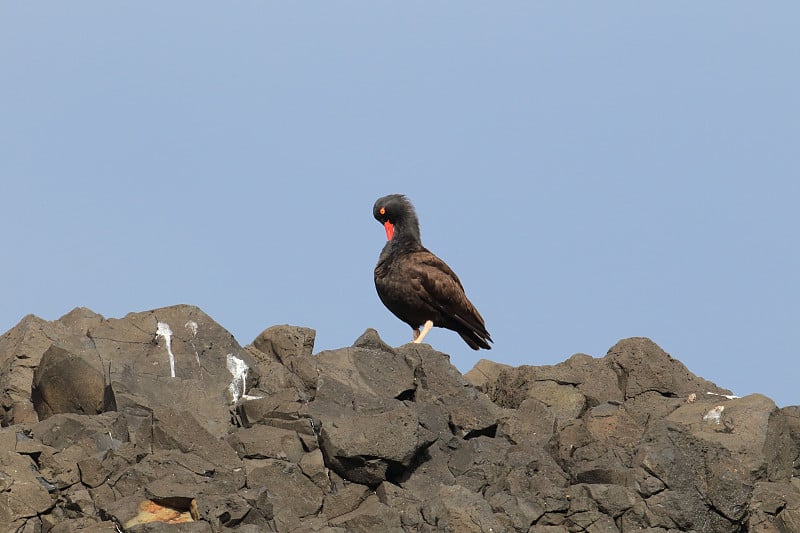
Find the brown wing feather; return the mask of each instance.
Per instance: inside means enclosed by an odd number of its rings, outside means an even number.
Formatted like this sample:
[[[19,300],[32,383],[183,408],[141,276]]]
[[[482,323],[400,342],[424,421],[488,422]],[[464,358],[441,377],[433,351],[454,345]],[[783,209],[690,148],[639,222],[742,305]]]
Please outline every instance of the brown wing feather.
[[[466,296],[462,285],[458,277],[446,263],[428,250],[411,253],[406,259],[405,265],[412,277],[420,282],[426,296],[423,296],[431,306],[437,309],[444,317],[482,336],[488,337],[482,317]],[[435,324],[446,327],[451,327],[456,324]]]

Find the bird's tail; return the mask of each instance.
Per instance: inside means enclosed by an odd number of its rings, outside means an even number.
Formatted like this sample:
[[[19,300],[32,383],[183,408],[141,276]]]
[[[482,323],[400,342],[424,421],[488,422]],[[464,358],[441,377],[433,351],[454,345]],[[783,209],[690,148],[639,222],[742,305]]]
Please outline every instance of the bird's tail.
[[[468,330],[459,330],[458,333],[461,337],[473,350],[477,350],[481,348],[489,350],[491,347],[489,342],[493,342],[488,332],[484,330],[480,332],[470,329]]]

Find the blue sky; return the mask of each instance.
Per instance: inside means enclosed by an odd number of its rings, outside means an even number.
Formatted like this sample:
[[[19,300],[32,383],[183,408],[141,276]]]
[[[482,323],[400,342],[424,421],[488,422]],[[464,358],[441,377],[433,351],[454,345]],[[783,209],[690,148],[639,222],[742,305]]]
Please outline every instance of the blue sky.
[[[510,364],[555,364],[580,351],[600,358],[619,338],[648,336],[696,373],[740,395],[762,392],[781,405],[800,405],[799,213],[800,188],[800,37],[797,32],[800,4],[791,2],[613,3],[543,2],[236,2],[0,2],[0,6],[0,230],[2,237],[0,332],[10,329],[28,312],[52,321],[79,305],[109,317],[180,303],[196,304],[246,344],[269,325],[289,323],[317,329],[317,350],[348,346],[369,326],[395,346],[410,340],[411,330],[381,306],[371,274],[386,235],[370,213],[375,198],[393,192],[407,193],[418,209],[424,243],[457,271],[495,340],[493,351],[472,352],[453,332],[435,329],[427,339],[465,373],[481,357]]]

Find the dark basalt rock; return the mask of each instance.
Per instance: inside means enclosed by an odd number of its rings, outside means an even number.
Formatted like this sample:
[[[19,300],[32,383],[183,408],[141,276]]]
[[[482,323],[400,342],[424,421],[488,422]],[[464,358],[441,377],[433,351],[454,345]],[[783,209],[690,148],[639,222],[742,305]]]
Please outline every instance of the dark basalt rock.
[[[647,338],[622,339],[602,359],[579,353],[556,365],[512,367],[483,360],[463,377],[446,356],[425,344],[390,347],[370,328],[349,347],[313,354],[315,330],[285,325],[269,327],[245,348],[198,308],[181,305],[108,319],[81,307],[50,323],[30,315],[0,338],[0,521],[5,531],[95,532],[162,531],[499,532],[783,532],[800,530],[800,407],[778,408],[764,395],[733,398],[729,392],[697,376]]]

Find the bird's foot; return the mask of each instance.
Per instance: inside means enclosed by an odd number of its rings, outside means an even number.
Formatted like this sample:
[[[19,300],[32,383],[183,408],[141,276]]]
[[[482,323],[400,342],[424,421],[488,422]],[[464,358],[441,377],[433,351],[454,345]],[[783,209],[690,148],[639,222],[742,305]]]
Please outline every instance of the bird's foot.
[[[433,323],[431,320],[427,320],[423,326],[422,331],[414,330],[414,338],[413,343],[421,343],[424,338],[433,327]]]

